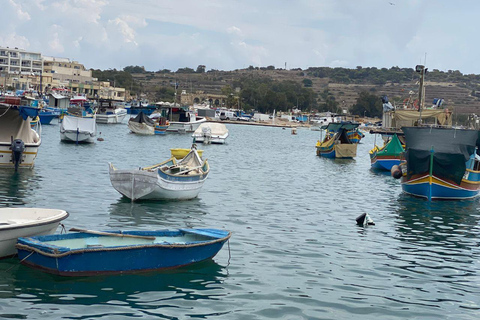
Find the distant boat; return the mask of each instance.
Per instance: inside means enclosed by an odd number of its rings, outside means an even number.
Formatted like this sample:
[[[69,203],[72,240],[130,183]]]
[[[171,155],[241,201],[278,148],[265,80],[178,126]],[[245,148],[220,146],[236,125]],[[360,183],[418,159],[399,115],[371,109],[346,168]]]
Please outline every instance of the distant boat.
[[[117,107],[113,104],[115,103],[111,100],[100,100],[99,103],[96,114],[96,122],[103,124],[115,124],[122,123],[127,115],[127,111],[125,108]]]
[[[447,128],[421,127],[404,127],[406,143],[406,162],[401,164],[399,169],[403,174],[399,174],[403,191],[412,195],[429,199],[463,199],[472,198],[480,194],[480,158],[477,154],[477,149],[480,145],[479,134],[478,130]]]
[[[207,160],[202,160],[195,148],[192,148],[188,154],[182,159],[178,161],[173,157],[159,164],[148,167],[130,170],[118,170],[109,162],[109,169],[110,179],[113,187],[120,193],[133,201],[138,200],[187,200],[197,197],[209,173],[210,169]]]
[[[352,142],[348,137],[348,131],[351,131],[357,128],[359,125],[358,123],[346,122],[340,123],[330,123],[326,128],[327,132],[326,132],[324,140],[322,142],[318,141],[316,147],[316,155],[328,158],[355,158],[357,149],[357,144]]]
[[[137,115],[136,117],[133,117],[129,119],[128,123],[128,127],[131,131],[133,133],[143,135],[154,135],[155,133],[155,125],[154,120],[150,119],[143,111],[140,111]]]
[[[200,125],[191,136],[195,139],[195,142],[209,144],[209,143],[216,144],[225,144],[226,139],[229,135],[229,132],[225,125],[221,123],[205,122]]]
[[[198,117],[194,112],[187,109],[187,108],[177,106],[165,106],[162,108],[167,109],[166,116],[169,122],[168,132],[175,132],[180,133],[193,132],[203,123],[207,121],[205,117]]]
[[[369,152],[371,163],[372,168],[386,171],[390,171],[394,165],[400,165],[400,164],[404,158],[404,149],[402,143],[396,133],[390,139],[384,146],[380,148],[376,146]]]
[[[142,231],[110,231],[106,232],[86,230],[77,230],[81,233],[73,233],[33,237],[23,237],[18,239],[18,256],[22,264],[50,273],[65,276],[88,276],[106,274],[113,274],[134,273],[175,268],[210,259],[216,255],[231,236],[231,232],[215,229],[179,229],[177,230]]]
[[[88,114],[86,111],[76,107],[68,107],[68,113],[64,116],[60,126],[60,135],[61,141],[69,142],[82,143],[94,143],[97,129],[96,126],[96,118],[95,114]]]
[[[51,234],[55,232],[60,222],[69,216],[65,210],[32,208],[0,208],[0,258],[16,255],[17,251],[15,245],[18,237],[25,237]]]
[[[26,167],[32,168],[36,159],[38,150],[41,144],[41,130],[37,131],[31,128],[30,123],[33,119],[37,117],[40,110],[38,107],[31,107],[29,101],[18,97],[2,96],[0,100],[0,167],[13,168],[17,169]]]

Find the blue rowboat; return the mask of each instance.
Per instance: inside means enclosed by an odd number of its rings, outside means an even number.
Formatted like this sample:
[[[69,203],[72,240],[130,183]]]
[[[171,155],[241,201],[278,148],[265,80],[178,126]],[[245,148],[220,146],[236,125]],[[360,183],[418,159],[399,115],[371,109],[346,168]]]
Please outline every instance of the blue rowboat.
[[[24,238],[19,238],[17,242],[18,257],[22,264],[50,273],[65,276],[87,276],[105,274],[135,273],[155,270],[175,268],[212,258],[217,254],[224,244],[231,236],[231,232],[215,229],[189,229],[146,231],[112,231],[106,232],[86,230],[70,229],[81,232]]]

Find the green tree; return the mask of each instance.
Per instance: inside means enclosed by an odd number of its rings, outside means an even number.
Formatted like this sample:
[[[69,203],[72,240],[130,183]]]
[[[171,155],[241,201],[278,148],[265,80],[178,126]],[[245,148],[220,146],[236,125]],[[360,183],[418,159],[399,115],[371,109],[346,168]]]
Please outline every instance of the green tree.
[[[308,79],[305,79],[301,82],[303,82],[304,87],[312,87],[313,83],[312,84],[312,80]]]
[[[124,68],[123,71],[130,73],[144,73],[146,72],[144,67],[142,66],[128,66]]]
[[[352,114],[358,115],[363,117],[364,115],[370,117],[382,117],[382,105],[381,98],[374,94],[364,91],[360,92],[355,104],[352,108],[351,111]]]

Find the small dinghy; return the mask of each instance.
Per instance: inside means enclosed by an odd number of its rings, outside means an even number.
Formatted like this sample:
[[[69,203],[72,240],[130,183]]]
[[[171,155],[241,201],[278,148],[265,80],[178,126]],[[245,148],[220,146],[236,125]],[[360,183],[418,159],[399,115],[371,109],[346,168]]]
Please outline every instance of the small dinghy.
[[[105,274],[133,273],[181,267],[212,258],[219,252],[223,245],[231,236],[231,232],[215,229],[189,229],[146,231],[114,231],[104,232],[75,229],[81,233],[73,233],[23,238],[19,238],[17,244],[18,254],[22,264],[50,273],[65,276],[87,276]]]
[[[26,237],[40,235],[46,235],[54,233],[62,220],[68,217],[68,213],[64,210],[32,208],[0,208],[0,258],[2,258],[15,255],[17,253],[15,246],[18,237]]]
[[[109,162],[109,169],[110,179],[113,187],[120,193],[133,201],[138,200],[185,200],[192,199],[197,197],[209,173],[209,165],[206,159],[202,160],[194,146],[187,155],[182,159],[177,161],[175,157],[161,163],[148,167],[129,170],[118,170]]]

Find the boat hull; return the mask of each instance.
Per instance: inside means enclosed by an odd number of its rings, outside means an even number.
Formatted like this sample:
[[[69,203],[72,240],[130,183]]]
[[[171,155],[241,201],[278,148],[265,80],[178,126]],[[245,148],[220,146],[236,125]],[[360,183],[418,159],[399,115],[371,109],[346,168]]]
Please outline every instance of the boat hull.
[[[226,136],[213,136],[209,138],[207,138],[207,141],[212,144],[224,144],[226,143],[226,139],[228,136],[228,135]],[[205,141],[205,137],[200,135],[194,135],[193,137],[195,138],[195,142],[200,143],[204,143]]]
[[[166,132],[169,126],[167,125],[155,125],[155,127],[154,131],[155,135],[162,135],[166,134]]]
[[[111,183],[114,188],[120,193],[133,201],[140,200],[189,200],[197,197],[202,187],[207,176],[201,177],[194,177],[191,179],[188,177],[176,179],[155,171],[139,170],[118,170],[114,169],[113,165],[109,163],[109,170]]]
[[[114,113],[106,114],[96,114],[96,122],[102,124],[115,124],[122,123],[127,116],[127,111],[123,109],[120,109]]]
[[[144,123],[140,123],[129,121],[128,126],[128,127],[131,131],[133,133],[141,135],[153,135],[155,134],[155,130],[154,126],[151,126]]]
[[[480,191],[480,185],[474,181],[463,180],[459,185],[453,182],[445,180],[435,176],[430,177],[427,173],[426,175],[414,176],[407,180],[407,177],[402,177],[401,185],[404,192],[414,196],[430,199],[434,199],[457,200],[473,198],[479,195]]]
[[[4,258],[14,256],[17,252],[15,245],[18,237],[28,237],[33,236],[53,234],[62,220],[68,217],[68,213],[62,210],[28,208],[2,208],[0,211],[0,258]],[[51,217],[40,217],[40,215],[35,215],[35,212],[44,212],[47,210],[53,211]],[[28,212],[34,212],[33,216]]]
[[[60,137],[61,141],[79,143],[94,143],[95,139],[95,134],[93,133],[88,132],[66,131],[62,131],[64,132],[60,132]]]
[[[371,155],[371,164],[372,168],[379,170],[386,171],[390,171],[393,166],[398,164],[399,166],[402,161],[401,159],[393,157],[379,157],[375,155]]]
[[[33,168],[36,157],[37,157],[38,149],[41,143],[41,139],[37,143],[25,144],[25,150],[22,155],[22,161],[19,165],[19,168]],[[12,159],[11,142],[0,142],[0,168],[15,168],[15,166]]]
[[[49,273],[65,276],[86,276],[106,274],[113,274],[134,273],[182,267],[194,263],[213,258],[219,251],[230,237],[230,233],[226,231],[213,229],[181,229],[177,231],[139,231],[129,232],[113,231],[112,233],[142,236],[153,236],[155,240],[134,241],[127,237],[100,236],[83,233],[77,234],[69,234],[19,239],[17,246],[19,257],[22,263],[31,267],[40,269]],[[116,243],[110,246],[88,245],[80,249],[61,248],[56,252],[52,250],[52,246],[44,245],[44,241],[53,241],[57,239],[74,241],[80,237],[86,238],[78,240],[88,243],[103,243],[105,237],[112,238],[108,241]],[[197,240],[182,242],[171,241],[179,231],[193,234]],[[162,239],[157,241],[157,237]]]
[[[188,122],[175,122],[169,121],[169,126],[167,130],[169,132],[175,132],[179,133],[190,132],[194,132],[202,123],[206,122],[206,118],[202,118],[202,119],[196,121]]]

